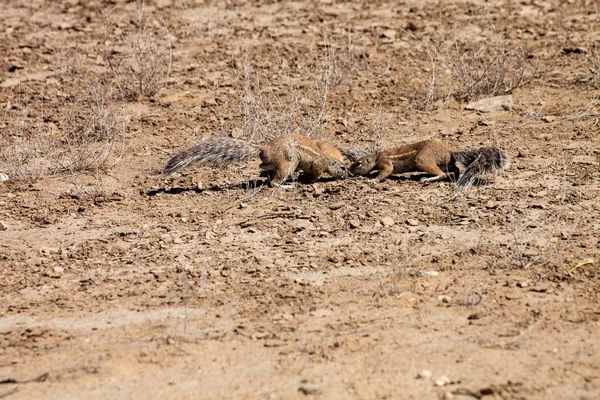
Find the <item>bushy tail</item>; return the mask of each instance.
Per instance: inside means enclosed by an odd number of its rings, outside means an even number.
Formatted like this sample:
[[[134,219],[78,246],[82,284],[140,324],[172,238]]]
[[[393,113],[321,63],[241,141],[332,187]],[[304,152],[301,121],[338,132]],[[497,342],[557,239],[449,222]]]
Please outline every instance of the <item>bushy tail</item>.
[[[472,185],[480,174],[492,172],[498,172],[509,168],[511,162],[509,154],[503,149],[491,147],[492,148],[483,148],[461,152],[456,152],[451,155],[455,161],[462,164],[465,168],[458,179],[455,186],[456,190],[466,189]]]
[[[340,151],[344,157],[348,159],[352,163],[357,161],[361,158],[367,156],[374,155],[378,152],[376,150],[364,149],[358,149],[350,148],[346,147],[336,146]]]
[[[260,147],[242,140],[227,138],[223,137],[221,138],[213,138],[206,140],[195,146],[184,150],[177,153],[168,161],[163,170],[162,176],[168,175],[180,169],[188,166],[192,164],[211,165],[224,165],[252,160],[258,157],[260,153]]]

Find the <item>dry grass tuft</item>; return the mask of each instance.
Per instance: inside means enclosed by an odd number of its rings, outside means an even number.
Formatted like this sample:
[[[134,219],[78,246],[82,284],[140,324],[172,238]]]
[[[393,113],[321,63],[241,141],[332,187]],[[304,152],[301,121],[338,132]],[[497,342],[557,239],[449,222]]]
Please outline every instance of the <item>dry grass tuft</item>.
[[[141,97],[150,97],[163,87],[167,85],[172,65],[172,43],[167,29],[162,39],[148,27],[148,21],[144,14],[145,0],[135,0],[137,17],[132,26],[127,27],[122,30],[117,28],[109,19],[112,12],[104,13],[104,60],[110,69],[116,82],[124,97],[129,101]]]
[[[486,10],[482,23],[473,23],[473,34],[460,38],[455,30],[450,37],[442,29],[436,39],[421,39],[422,43],[421,50],[417,50],[410,54],[406,52],[407,60],[412,64],[418,83],[416,88],[407,94],[414,108],[418,110],[429,111],[443,107],[451,97],[459,101],[470,101],[485,97],[509,94],[532,78],[537,68],[530,60],[522,43],[514,44],[500,34]]]

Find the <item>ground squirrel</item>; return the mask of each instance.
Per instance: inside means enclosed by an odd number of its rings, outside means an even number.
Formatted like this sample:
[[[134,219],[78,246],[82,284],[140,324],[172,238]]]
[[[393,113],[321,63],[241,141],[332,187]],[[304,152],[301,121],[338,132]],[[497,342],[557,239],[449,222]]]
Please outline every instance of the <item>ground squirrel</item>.
[[[510,158],[507,152],[499,148],[491,147],[459,152],[452,151],[447,145],[441,142],[432,140],[426,140],[383,151],[376,154],[364,157],[353,163],[350,170],[354,174],[364,176],[375,170],[381,171],[375,179],[378,183],[393,173],[397,174],[409,172],[424,172],[436,176],[428,178],[422,178],[420,182],[424,183],[438,181],[445,178],[452,173],[456,182],[455,189],[465,189],[472,185],[479,174],[504,170],[510,168]]]
[[[335,146],[325,141],[316,141],[300,134],[289,134],[280,136],[270,142],[260,145],[237,139],[223,137],[208,139],[195,146],[179,152],[170,159],[164,168],[162,175],[165,176],[191,164],[212,165],[225,165],[238,162],[250,161],[260,156],[261,161],[260,168],[271,175],[270,185],[279,186],[296,171],[300,170],[310,176],[312,180],[317,181],[325,172],[334,178],[346,178],[348,174],[343,159],[342,152]]]

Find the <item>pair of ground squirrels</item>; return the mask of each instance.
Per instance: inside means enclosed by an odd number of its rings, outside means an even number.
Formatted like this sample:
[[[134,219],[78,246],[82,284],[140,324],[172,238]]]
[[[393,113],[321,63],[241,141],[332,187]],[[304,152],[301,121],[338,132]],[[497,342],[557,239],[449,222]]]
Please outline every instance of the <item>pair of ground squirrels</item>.
[[[435,176],[421,179],[422,183],[438,181],[452,175],[456,181],[455,189],[463,189],[469,187],[481,173],[501,171],[510,167],[510,156],[500,148],[483,148],[460,152],[451,150],[447,145],[439,141],[427,140],[375,153],[367,150],[360,150],[338,147],[326,141],[316,141],[299,134],[289,134],[280,136],[270,142],[260,145],[237,139],[223,137],[208,139],[195,146],[179,152],[170,159],[164,168],[162,175],[166,176],[191,164],[210,165],[224,165],[252,160],[260,157],[261,161],[260,168],[269,173],[271,186],[280,186],[296,171],[302,171],[316,182],[325,172],[334,178],[343,179],[349,175],[344,160],[344,156],[352,162],[350,169],[351,174],[364,176],[374,171],[381,171],[374,181],[379,182],[385,179],[390,175],[408,172],[424,172]]]

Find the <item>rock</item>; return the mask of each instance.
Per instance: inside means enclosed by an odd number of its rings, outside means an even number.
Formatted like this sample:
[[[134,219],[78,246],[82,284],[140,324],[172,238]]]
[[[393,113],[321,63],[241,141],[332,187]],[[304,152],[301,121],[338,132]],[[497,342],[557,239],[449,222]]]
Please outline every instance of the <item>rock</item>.
[[[292,229],[293,232],[297,232],[305,230],[311,230],[315,229],[314,224],[308,220],[306,219],[298,219],[294,220],[291,220],[289,224]]]
[[[4,231],[8,229],[8,226],[2,221],[0,221],[0,231]]]
[[[395,222],[394,221],[390,216],[382,218],[381,222],[383,226],[388,227],[389,227],[393,226]]]
[[[321,391],[320,387],[316,385],[307,383],[303,383],[298,389],[298,391],[308,396],[309,395],[316,395],[320,393]]]
[[[357,219],[353,219],[349,221],[349,227],[352,229],[356,229],[360,227],[360,221],[356,220]]]
[[[451,301],[451,297],[444,295],[439,295],[438,297],[438,301],[442,302],[440,303],[449,304]]]
[[[476,311],[468,316],[467,319],[470,320],[478,320],[484,317],[485,317],[486,313],[483,311]]]
[[[481,112],[506,111],[511,110],[513,106],[513,102],[512,95],[508,95],[504,96],[500,96],[488,98],[483,99],[469,104],[465,106],[465,110],[473,110]]]
[[[58,267],[55,267],[51,270],[47,270],[46,275],[52,278],[60,278],[64,273],[64,268],[62,267],[56,266]]]
[[[441,387],[442,387],[452,382],[448,377],[444,376],[441,377],[435,381],[435,385]]]
[[[417,226],[419,225],[419,221],[416,219],[407,219],[406,222],[407,225],[412,226]]]
[[[8,181],[9,179],[8,175],[4,174],[0,174],[0,182]]]
[[[329,207],[330,210],[336,210],[340,209],[344,206],[344,202],[336,202],[338,203],[331,204]]]
[[[286,345],[286,343],[284,340],[274,339],[266,339],[263,345],[265,346],[263,347],[281,347]]]
[[[313,189],[313,193],[314,197],[317,197],[324,193],[324,189],[323,187],[316,184],[316,183],[312,185]]]
[[[430,379],[432,376],[432,372],[429,370],[423,370],[416,375],[416,379]]]
[[[554,116],[544,116],[541,120],[547,123],[550,123],[556,120],[557,120],[558,117]]]
[[[582,323],[586,321],[586,317],[584,313],[574,311],[572,312],[571,312],[563,318],[566,321],[572,323]]]
[[[380,36],[382,38],[395,39],[396,37],[397,32],[394,30],[389,29],[384,31],[383,31]]]
[[[549,285],[541,282],[536,282],[530,290],[532,292],[543,293],[548,292],[550,288]]]

